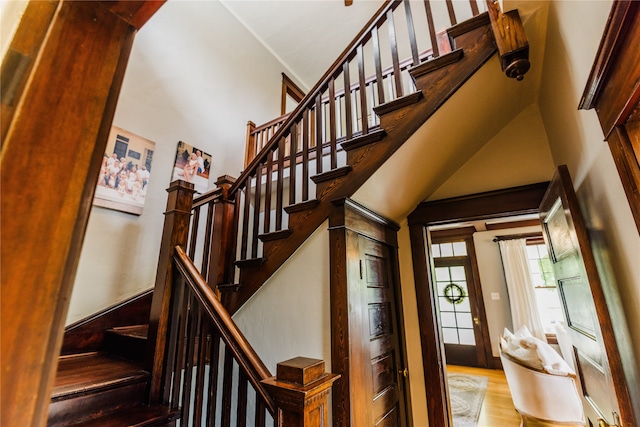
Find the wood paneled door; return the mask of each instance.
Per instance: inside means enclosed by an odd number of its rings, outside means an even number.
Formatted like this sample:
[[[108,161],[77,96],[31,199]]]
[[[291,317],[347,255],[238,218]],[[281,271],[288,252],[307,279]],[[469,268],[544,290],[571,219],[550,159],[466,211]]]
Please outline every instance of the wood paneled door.
[[[399,290],[399,273],[397,257],[397,226],[345,198],[330,217],[331,267],[332,372],[341,373],[342,377],[334,386],[333,399],[334,426],[388,426],[410,426],[408,404],[408,376],[402,318],[402,308]]]
[[[583,404],[588,425],[599,426],[635,426],[630,395],[607,304],[586,229],[568,170],[565,166],[560,165],[540,206],[540,216],[545,238],[551,257],[571,341],[574,359],[583,397]],[[624,325],[616,325],[619,335],[623,329]]]
[[[401,357],[397,314],[396,310],[397,302],[394,283],[392,261],[389,248],[383,244],[363,236],[358,236],[358,245],[360,249],[360,275],[363,304],[363,311],[367,318],[361,344],[370,368],[371,375],[365,377],[372,382],[366,384],[365,393],[372,409],[371,426],[402,426],[404,417],[403,381],[407,371],[403,367]]]

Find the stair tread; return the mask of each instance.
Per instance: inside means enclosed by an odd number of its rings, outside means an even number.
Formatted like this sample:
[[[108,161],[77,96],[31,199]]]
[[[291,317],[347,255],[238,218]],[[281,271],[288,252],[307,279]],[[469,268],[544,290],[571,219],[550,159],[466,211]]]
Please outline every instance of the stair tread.
[[[157,423],[170,421],[179,418],[179,411],[172,411],[168,406],[155,405],[150,406],[137,406],[113,413],[93,420],[87,421],[73,425],[88,427],[94,426],[107,427],[123,427],[121,426],[137,427],[161,425]]]
[[[85,353],[60,357],[52,395],[52,399],[57,400],[101,389],[110,388],[128,382],[143,381],[148,378],[148,373],[141,368],[143,364],[101,353]]]
[[[136,325],[116,327],[107,330],[107,332],[114,333],[124,336],[135,338],[142,338],[146,339],[148,335],[148,331],[149,325]]]

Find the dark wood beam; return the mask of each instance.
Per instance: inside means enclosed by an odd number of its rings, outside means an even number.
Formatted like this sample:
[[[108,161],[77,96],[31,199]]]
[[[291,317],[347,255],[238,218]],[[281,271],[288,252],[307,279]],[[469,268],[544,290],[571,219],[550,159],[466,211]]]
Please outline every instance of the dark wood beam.
[[[44,426],[59,354],[68,306],[97,178],[123,77],[136,30],[130,22],[145,22],[162,3],[154,2],[154,8],[143,5],[126,20],[112,10],[119,2],[105,3],[90,1],[61,1],[50,16],[32,20],[28,13],[20,23],[15,38],[19,39],[34,31],[45,35],[31,53],[33,61],[23,91],[13,101],[16,107],[3,139],[1,173],[2,192],[1,249],[2,288],[1,295],[2,340],[1,353],[1,425]],[[28,8],[37,6],[38,2],[31,2]]]
[[[409,225],[418,224],[422,225],[464,221],[536,213],[540,202],[548,186],[548,182],[534,184],[446,199],[421,203],[408,217]]]

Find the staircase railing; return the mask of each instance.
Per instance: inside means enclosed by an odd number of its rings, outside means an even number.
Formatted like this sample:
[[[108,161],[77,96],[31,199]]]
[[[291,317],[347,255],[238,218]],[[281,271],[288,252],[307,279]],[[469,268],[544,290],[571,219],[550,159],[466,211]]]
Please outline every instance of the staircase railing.
[[[348,172],[343,144],[354,139],[379,136],[378,119],[374,107],[399,101],[416,90],[407,69],[440,55],[439,32],[464,19],[474,16],[486,9],[485,0],[472,0],[467,3],[421,1],[386,1],[378,11],[296,108],[282,121],[276,119],[277,127],[267,125],[268,133],[261,136],[262,149],[254,157],[240,176],[229,188],[228,197],[235,201],[237,223],[235,232],[238,239],[233,256],[239,266],[259,264],[262,257],[263,242],[288,235],[288,213],[315,201],[314,190],[318,183]],[[237,277],[229,273],[225,283],[236,283]],[[413,18],[419,15],[424,19]]]
[[[150,318],[147,366],[151,373],[150,402],[161,403],[181,412],[179,425],[191,426],[212,425],[231,426],[297,425],[307,427],[325,427],[328,419],[328,398],[332,383],[340,376],[324,373],[324,362],[315,359],[297,358],[278,364],[278,376],[274,378],[236,325],[200,272],[207,271],[208,252],[212,248],[191,246],[188,252],[201,254],[201,265],[198,269],[183,247],[187,246],[188,232],[197,233],[198,219],[190,222],[192,203],[198,216],[200,211],[219,203],[224,193],[224,189],[193,200],[193,185],[182,181],[176,181],[170,187],[156,284]],[[320,411],[325,415],[317,422],[309,422],[308,412]],[[310,378],[299,373],[310,369],[317,374]],[[205,235],[212,236],[212,227],[208,226]],[[301,383],[296,379],[305,377],[305,381]]]

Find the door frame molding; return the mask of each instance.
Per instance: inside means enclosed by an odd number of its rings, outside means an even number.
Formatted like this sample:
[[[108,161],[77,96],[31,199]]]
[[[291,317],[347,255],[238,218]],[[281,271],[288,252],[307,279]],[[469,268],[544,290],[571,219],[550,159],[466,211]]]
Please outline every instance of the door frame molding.
[[[358,355],[352,355],[350,332],[352,328],[352,309],[349,297],[350,292],[349,281],[359,282],[359,277],[352,277],[357,268],[349,268],[349,262],[346,255],[355,249],[356,240],[355,235],[363,236],[389,246],[393,270],[396,299],[396,315],[401,360],[404,366],[408,366],[399,269],[397,232],[401,229],[399,225],[383,217],[348,198],[342,198],[333,202],[335,207],[329,218],[329,237],[331,242],[330,265],[331,332],[332,372],[341,374],[341,378],[334,385],[332,393],[333,399],[333,422],[336,427],[345,427],[359,424],[351,422],[360,418],[362,411],[366,417],[371,405],[354,401],[354,388],[363,386],[358,379],[350,376],[351,358]],[[413,423],[408,378],[405,378],[402,397],[405,403],[406,427],[412,427]]]
[[[426,390],[429,426],[434,427],[449,427],[453,424],[450,412],[444,360],[434,297],[429,272],[429,245],[426,244],[428,236],[426,228],[431,225],[442,224],[465,221],[537,213],[539,205],[547,189],[549,182],[543,182],[534,184],[422,203],[408,216],[409,227],[420,332],[425,385]]]

